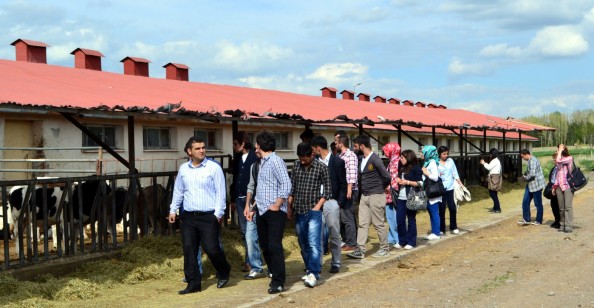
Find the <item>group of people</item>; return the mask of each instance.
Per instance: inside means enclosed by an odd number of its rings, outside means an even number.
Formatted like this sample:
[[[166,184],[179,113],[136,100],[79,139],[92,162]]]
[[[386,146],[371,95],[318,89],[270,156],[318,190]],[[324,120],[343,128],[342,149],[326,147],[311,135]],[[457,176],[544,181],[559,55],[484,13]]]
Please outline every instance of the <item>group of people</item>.
[[[287,220],[293,220],[305,268],[305,275],[301,278],[307,287],[315,287],[322,271],[322,258],[325,250],[332,255],[330,273],[339,273],[341,265],[341,253],[346,251],[349,258],[365,259],[370,223],[374,227],[379,239],[379,249],[371,257],[388,257],[391,249],[413,249],[417,244],[416,211],[407,208],[407,197],[412,189],[423,185],[425,181],[441,181],[446,192],[428,200],[427,207],[431,223],[431,233],[426,236],[426,240],[436,240],[446,233],[446,209],[449,209],[449,232],[458,235],[454,185],[463,186],[447,147],[423,146],[418,159],[415,151],[409,149],[402,151],[398,143],[387,143],[382,149],[389,162],[387,168],[378,154],[373,151],[368,135],[359,135],[351,143],[345,131],[337,131],[334,135],[335,154],[324,136],[302,133],[302,142],[296,148],[298,159],[293,164],[290,175],[283,159],[276,154],[276,141],[272,132],[262,131],[256,135],[254,145],[245,132],[238,132],[233,139],[234,158],[231,194],[238,213],[238,219],[245,249],[244,279],[271,278],[268,293],[273,294],[283,292],[285,283],[285,259],[282,241]],[[199,137],[191,137],[184,148],[190,160],[180,167],[175,183],[169,219],[173,223],[179,211],[184,255],[184,271],[186,286],[179,295],[201,291],[201,248],[207,254],[216,271],[218,289],[224,287],[229,280],[230,266],[226,258],[220,238],[220,223],[225,210],[226,192],[223,171],[218,163],[205,157],[205,141]],[[567,194],[563,176],[571,159],[565,147],[558,152],[555,188],[561,210],[568,211],[558,222],[565,232],[571,232],[571,195]],[[501,165],[492,149],[492,159],[488,164],[481,161],[489,171],[501,173]],[[535,191],[542,190],[539,179],[536,185],[528,185],[527,192],[538,203],[540,199]],[[526,177],[530,178],[537,168],[531,159]],[[493,212],[500,212],[496,190],[491,196],[495,203]],[[355,220],[355,206],[358,202],[358,216]],[[542,223],[542,216],[537,215],[537,222]],[[263,268],[265,262],[268,268],[267,274]]]

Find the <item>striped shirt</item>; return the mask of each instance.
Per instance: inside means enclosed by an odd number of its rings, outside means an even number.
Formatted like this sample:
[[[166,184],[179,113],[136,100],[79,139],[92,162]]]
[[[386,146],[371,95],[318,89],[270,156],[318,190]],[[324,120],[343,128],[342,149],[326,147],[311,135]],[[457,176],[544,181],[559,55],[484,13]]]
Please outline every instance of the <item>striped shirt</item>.
[[[528,161],[527,169],[524,174],[524,178],[527,179],[534,178],[527,184],[529,192],[536,192],[545,188],[545,180],[543,172],[540,163],[536,157],[532,156]]]
[[[352,189],[357,191],[358,173],[357,169],[358,165],[358,159],[356,154],[347,148],[347,150],[341,153],[338,157],[345,161],[346,177],[347,184],[353,184]]]
[[[555,189],[559,186],[563,192],[564,191],[570,188],[569,184],[567,180],[567,176],[571,169],[573,165],[573,159],[571,155],[566,157],[562,157],[555,160],[557,169],[556,175],[556,179],[555,183],[553,187]]]
[[[170,213],[175,213],[183,203],[184,210],[189,212],[198,211],[214,211],[215,216],[220,219],[224,214],[226,206],[226,191],[225,178],[221,166],[217,163],[209,159],[205,159],[197,166],[193,166],[191,161],[185,163],[180,166],[175,182],[172,200],[170,207]]]
[[[255,200],[258,208],[259,214],[262,215],[269,209],[269,207],[275,204],[277,198],[285,199],[280,208],[281,211],[287,212],[287,201],[291,188],[291,180],[288,175],[288,171],[284,162],[280,157],[273,152],[266,157],[262,158],[260,164],[260,168],[258,174]]]
[[[292,170],[292,178],[291,176],[292,187],[290,195],[293,199],[292,207],[296,214],[305,214],[315,207],[321,198],[327,200],[331,199],[331,189],[326,189],[324,193],[320,193],[322,187],[331,187],[329,175],[328,171],[328,167],[318,160],[314,159],[309,167],[302,166],[300,162],[296,161]]]

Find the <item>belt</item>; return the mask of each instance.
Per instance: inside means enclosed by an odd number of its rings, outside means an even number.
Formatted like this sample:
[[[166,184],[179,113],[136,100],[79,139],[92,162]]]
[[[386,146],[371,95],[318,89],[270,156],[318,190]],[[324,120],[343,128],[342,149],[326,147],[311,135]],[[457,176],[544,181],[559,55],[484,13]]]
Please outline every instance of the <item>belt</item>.
[[[183,211],[189,215],[201,216],[204,215],[214,215],[215,211],[214,210],[212,211]]]

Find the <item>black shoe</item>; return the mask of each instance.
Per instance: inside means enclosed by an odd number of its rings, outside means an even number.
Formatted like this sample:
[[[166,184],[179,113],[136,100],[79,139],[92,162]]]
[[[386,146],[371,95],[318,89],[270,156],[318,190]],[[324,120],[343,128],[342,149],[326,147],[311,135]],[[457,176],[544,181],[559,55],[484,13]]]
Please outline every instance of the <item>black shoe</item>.
[[[329,273],[339,273],[340,269],[338,266],[332,266],[330,270],[329,269]]]
[[[491,213],[501,213],[501,210],[496,210],[492,209],[488,211]]]
[[[559,229],[560,227],[560,223],[554,223],[549,226],[552,228],[554,228]]]
[[[217,283],[217,288],[222,288],[228,283],[229,279],[228,278],[226,279],[219,279]]]
[[[271,287],[268,289],[268,293],[271,294],[277,294],[282,292],[283,291],[283,287],[282,286],[279,286],[275,287]]]
[[[201,292],[201,287],[199,286],[192,285],[188,284],[188,285],[185,289],[178,291],[178,294],[183,295],[192,293]]]

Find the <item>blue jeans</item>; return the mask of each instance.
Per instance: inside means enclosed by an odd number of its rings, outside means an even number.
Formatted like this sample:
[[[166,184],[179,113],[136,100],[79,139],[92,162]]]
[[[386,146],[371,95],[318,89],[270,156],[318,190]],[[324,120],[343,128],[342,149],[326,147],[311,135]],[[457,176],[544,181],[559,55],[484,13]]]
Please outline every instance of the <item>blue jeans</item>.
[[[542,189],[535,192],[530,192],[527,185],[526,187],[523,198],[522,206],[523,216],[524,221],[529,222],[531,221],[530,204],[533,198],[534,199],[534,203],[537,210],[536,218],[535,221],[542,224],[543,218],[542,192]]]
[[[439,209],[441,202],[437,202],[433,204],[432,204],[428,202],[428,206],[427,209],[429,213],[430,217],[431,227],[431,232],[439,237],[440,233],[440,224]]]
[[[406,200],[397,200],[396,207],[397,221],[397,225],[399,244],[403,247],[409,245],[414,247],[416,246],[417,232],[416,217],[417,211],[409,210],[406,206]]]
[[[386,203],[386,218],[389,226],[388,231],[388,243],[389,245],[393,245],[399,243],[397,227],[397,213],[396,209],[395,202],[391,203]]]
[[[241,236],[244,244],[245,254],[245,263],[249,265],[249,257],[246,239],[246,232],[247,220],[243,212],[244,212],[245,207],[246,197],[238,197],[235,202],[235,206],[237,211],[238,222]]]
[[[296,225],[295,229],[298,239],[299,244],[301,249],[301,253],[307,272],[313,274],[318,279],[321,271],[321,267],[322,249],[321,245],[322,241],[321,237],[322,235],[322,211],[315,211],[311,210],[304,214],[296,214],[295,217]]]
[[[246,236],[247,252],[250,266],[253,271],[262,272],[263,262],[262,262],[260,246],[259,246],[257,229],[256,218],[257,214],[252,216],[252,221],[247,221],[246,230]]]

